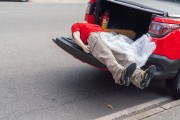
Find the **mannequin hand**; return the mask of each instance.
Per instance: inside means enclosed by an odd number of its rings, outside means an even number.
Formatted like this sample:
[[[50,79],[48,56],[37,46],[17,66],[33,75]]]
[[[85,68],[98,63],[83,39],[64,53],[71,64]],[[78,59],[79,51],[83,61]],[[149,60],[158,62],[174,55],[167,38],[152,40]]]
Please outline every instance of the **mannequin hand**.
[[[86,45],[85,44],[83,48],[84,52],[89,53],[90,53],[90,46]]]

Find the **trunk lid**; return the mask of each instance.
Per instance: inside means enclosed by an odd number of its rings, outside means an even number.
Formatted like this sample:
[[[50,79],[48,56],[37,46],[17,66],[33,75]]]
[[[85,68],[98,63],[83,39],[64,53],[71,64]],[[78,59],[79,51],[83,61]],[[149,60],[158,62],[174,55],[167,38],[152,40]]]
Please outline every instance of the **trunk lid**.
[[[180,17],[180,1],[174,0],[107,0],[109,1],[118,3],[119,1],[119,5],[120,4],[124,3],[122,4],[129,6],[127,7],[132,7],[138,9],[140,9],[151,12],[155,12],[156,10],[156,13],[164,13],[165,16],[176,17]]]
[[[166,13],[167,13],[168,16],[173,17],[180,17],[180,1],[178,0],[128,0],[128,2],[135,3],[139,3],[139,5],[143,6],[147,8],[147,7],[153,9],[157,9]],[[120,1],[122,0],[117,0]]]
[[[103,69],[101,70],[106,70],[106,66],[101,63],[95,58],[90,54],[86,54],[78,45],[77,46],[73,39],[69,38],[61,37],[62,38],[57,38],[52,40],[61,48],[68,53],[72,55],[72,56],[85,63],[87,63],[98,68]]]
[[[132,8],[144,11],[149,12],[153,14],[157,14],[166,16],[168,13],[169,12],[166,12],[163,10],[156,9],[148,6],[144,4],[140,4],[143,2],[139,2],[136,0],[132,1],[134,0],[127,0],[129,1],[125,0],[127,1],[123,0],[105,0],[107,1],[121,5],[131,8]]]

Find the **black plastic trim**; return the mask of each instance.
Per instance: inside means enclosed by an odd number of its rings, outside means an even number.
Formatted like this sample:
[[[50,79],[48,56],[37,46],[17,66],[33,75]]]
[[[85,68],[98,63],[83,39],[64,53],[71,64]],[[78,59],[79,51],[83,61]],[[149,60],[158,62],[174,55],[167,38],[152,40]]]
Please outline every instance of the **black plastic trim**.
[[[56,40],[53,40],[57,45],[70,54],[81,61],[89,64],[93,66],[98,67],[104,69],[106,69],[106,66],[104,65],[95,58],[90,54],[88,54],[84,52],[83,51],[80,47],[76,45],[74,41],[72,39],[68,38],[60,37],[62,38],[56,38]]]
[[[146,64],[143,68],[147,68],[150,65],[155,65],[157,67],[157,71],[155,75],[155,79],[170,79],[175,78],[176,75],[180,67],[180,60],[171,60],[164,56],[157,55],[153,54],[154,55],[151,55]]]

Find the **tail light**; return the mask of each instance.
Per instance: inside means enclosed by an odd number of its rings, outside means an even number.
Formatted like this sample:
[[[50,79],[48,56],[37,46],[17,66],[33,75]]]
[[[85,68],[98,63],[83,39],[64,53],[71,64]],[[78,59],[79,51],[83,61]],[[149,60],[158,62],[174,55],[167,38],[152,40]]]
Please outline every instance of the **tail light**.
[[[178,29],[180,26],[175,24],[171,24],[158,22],[152,21],[152,23],[150,25],[149,29],[149,33],[152,37],[156,37],[159,38],[163,37],[168,34],[172,31]]]
[[[95,11],[95,4],[94,0],[91,0],[88,4],[86,11],[86,14],[91,15],[93,15]]]

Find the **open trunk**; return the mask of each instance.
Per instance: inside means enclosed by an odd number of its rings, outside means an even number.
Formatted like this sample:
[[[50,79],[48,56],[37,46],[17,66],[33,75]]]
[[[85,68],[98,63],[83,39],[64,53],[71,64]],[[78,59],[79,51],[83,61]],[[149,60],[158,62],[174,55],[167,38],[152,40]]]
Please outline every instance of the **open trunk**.
[[[135,32],[136,34],[136,35],[135,39],[143,35],[144,34],[148,33],[149,26],[152,18],[153,14],[158,15],[165,16],[166,14],[166,13],[161,11],[146,7],[147,6],[140,5],[135,3],[122,1],[118,0],[101,0],[98,6],[98,10],[96,14],[96,24],[100,24],[101,19],[101,15],[106,11],[109,11],[109,19],[108,28],[111,29],[120,29],[131,30]]]
[[[120,0],[97,0],[96,8],[97,10],[95,14],[95,24],[99,24],[100,25],[102,13],[109,9],[110,15],[110,19],[108,24],[108,28],[113,29],[118,29],[131,30],[135,32],[136,34],[136,38],[135,36],[134,40],[143,35],[144,34],[148,33],[149,26],[153,15],[167,16],[167,13],[165,12],[154,9],[141,5],[130,2],[128,2]],[[74,43],[72,39],[61,37],[63,38],[56,38],[54,41],[57,45],[70,54],[76,58],[82,61],[98,68],[105,69],[106,69],[106,67],[90,54],[86,54],[83,50]],[[158,59],[157,57],[152,55],[149,59],[147,63],[152,63]],[[160,72],[155,73],[160,75],[161,71],[163,70],[156,69]],[[148,67],[148,64],[144,66],[144,68]]]

